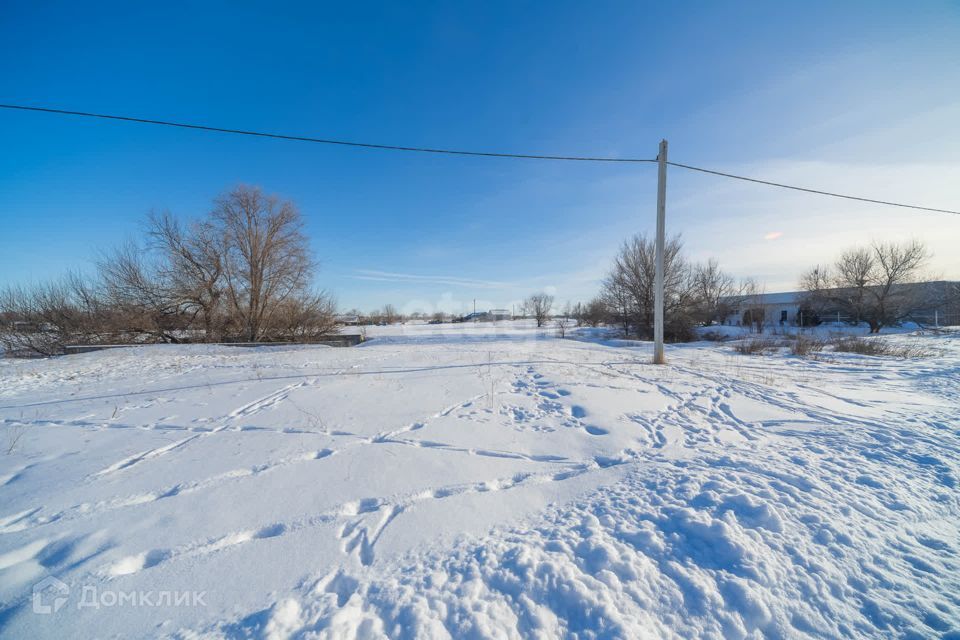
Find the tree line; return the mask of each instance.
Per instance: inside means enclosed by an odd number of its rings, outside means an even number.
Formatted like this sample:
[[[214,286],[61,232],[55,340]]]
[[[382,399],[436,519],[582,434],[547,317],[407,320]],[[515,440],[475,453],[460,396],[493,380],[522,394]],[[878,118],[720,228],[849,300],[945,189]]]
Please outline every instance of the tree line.
[[[813,318],[819,319],[832,313],[841,313],[853,323],[866,322],[872,333],[879,333],[882,328],[896,325],[915,318],[918,313],[946,304],[945,292],[933,291],[930,287],[910,286],[924,279],[924,271],[932,255],[923,243],[916,240],[900,242],[875,242],[867,246],[851,248],[840,255],[832,265],[813,267],[801,277],[801,288],[805,292],[803,304]]]
[[[872,333],[911,320],[918,321],[924,313],[941,306],[960,308],[960,288],[941,291],[924,283],[932,277],[925,271],[932,256],[922,241],[910,240],[901,242],[874,243],[845,250],[832,265],[814,267],[801,276],[798,321],[809,327],[840,313],[848,324],[867,323]],[[740,280],[723,271],[715,258],[698,264],[684,256],[682,238],[678,234],[666,240],[664,250],[664,302],[665,338],[671,342],[695,339],[696,328],[732,322],[759,332],[774,318],[767,318],[763,301],[764,287],[752,278]],[[566,308],[560,317],[574,319],[579,326],[617,326],[624,336],[647,340],[653,337],[655,308],[655,241],[643,234],[638,234],[623,243],[615,257],[597,296],[588,302]],[[536,314],[539,327],[550,314],[550,304],[545,311]],[[542,293],[528,299],[529,308],[537,308]],[[557,325],[558,334],[564,335],[567,328]]]
[[[313,286],[316,267],[303,231],[303,219],[295,203],[264,193],[260,188],[241,185],[219,196],[206,216],[186,222],[167,212],[148,215],[142,238],[101,254],[92,275],[69,274],[58,280],[31,286],[9,286],[0,292],[0,342],[6,351],[50,355],[60,353],[70,344],[169,342],[309,341],[336,332],[333,298]]]
[[[232,342],[311,341],[338,331],[334,300],[314,286],[316,267],[296,204],[243,184],[216,198],[210,211],[201,217],[184,221],[168,212],[147,215],[142,238],[101,254],[92,275],[69,274],[58,280],[31,286],[10,286],[0,292],[0,344],[7,353],[59,354],[71,344],[132,344],[148,342]],[[851,323],[867,323],[872,333],[913,318],[919,311],[944,303],[926,287],[910,286],[923,278],[931,255],[920,241],[877,243],[844,251],[830,266],[816,266],[802,275],[801,323],[809,326],[838,313]],[[713,259],[694,263],[684,255],[682,238],[678,235],[668,238],[664,250],[664,299],[665,339],[672,341],[694,340],[697,327],[734,321],[760,332],[768,321],[762,300],[763,288],[753,279],[736,280]],[[647,340],[654,335],[655,241],[639,233],[622,243],[596,297],[586,303],[568,304],[554,320],[559,335],[563,336],[572,321],[581,326],[617,326],[624,336]],[[553,318],[554,296],[538,291],[523,301],[520,311],[542,327]],[[371,314],[349,311],[363,323],[389,324],[406,319],[389,303]],[[447,321],[446,314],[434,313],[431,322]]]

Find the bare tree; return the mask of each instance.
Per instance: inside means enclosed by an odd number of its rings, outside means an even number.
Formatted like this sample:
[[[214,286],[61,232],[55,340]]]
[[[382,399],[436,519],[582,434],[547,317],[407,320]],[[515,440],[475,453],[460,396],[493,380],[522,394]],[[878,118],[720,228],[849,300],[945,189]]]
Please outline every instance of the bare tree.
[[[831,275],[828,268],[818,265],[801,274],[800,280],[800,288],[804,293],[802,305],[817,313],[822,311],[825,300],[821,297],[814,295],[818,292],[826,291],[831,288]]]
[[[224,268],[224,243],[218,231],[210,221],[195,221],[186,228],[168,212],[149,215],[147,230],[153,246],[163,257],[160,276],[169,288],[171,297],[177,298],[187,314],[201,319],[205,341],[212,342],[220,339],[225,321],[222,300],[225,285]]]
[[[133,243],[128,243],[102,255],[97,264],[98,274],[105,303],[109,306],[114,320],[112,330],[118,335],[146,336],[165,342],[181,342],[181,336],[177,333],[189,324],[183,307],[162,277],[159,266],[143,248]]]
[[[263,193],[259,188],[241,185],[218,199],[211,216],[223,241],[223,266],[228,299],[247,340],[258,341],[265,327],[271,324],[273,314],[286,302],[307,290],[313,265],[302,228],[301,215],[294,204]]]
[[[70,274],[61,280],[39,284],[31,287],[10,286],[0,291],[0,316],[5,321],[0,329],[0,343],[7,353],[15,355],[41,355],[45,356],[61,354],[68,345],[103,341],[110,337],[103,329],[108,320],[108,311],[95,288],[87,280],[76,274]]]
[[[844,313],[854,322],[867,321],[871,333],[879,333],[882,328],[904,320],[925,305],[919,291],[906,285],[917,282],[930,257],[927,247],[919,241],[912,240],[901,243],[874,243],[868,247],[856,248],[843,252],[831,268],[815,267],[802,276],[801,285],[806,292],[805,304],[820,311],[833,310]]]
[[[543,326],[545,322],[549,319],[552,306],[554,301],[554,297],[543,292],[530,295],[523,303],[523,307],[525,315],[532,316],[536,321],[538,328]]]
[[[929,261],[931,254],[923,243],[917,240],[900,243],[874,243],[872,247],[875,254],[877,267],[872,276],[873,287],[869,289],[873,302],[870,315],[867,319],[872,333],[879,333],[882,327],[897,323],[907,318],[915,311],[924,305],[917,289],[911,289],[903,285],[918,281],[922,269]]]
[[[845,300],[844,306],[853,317],[855,322],[859,323],[867,315],[868,295],[868,289],[871,285],[872,278],[871,274],[876,268],[875,256],[870,248],[864,247],[850,250],[843,253],[836,262],[834,268],[834,288],[843,288],[842,296]]]
[[[584,323],[592,327],[598,327],[606,321],[609,315],[607,305],[601,297],[596,297],[584,306],[583,317]]]
[[[632,316],[633,307],[630,295],[624,282],[625,280],[624,273],[615,265],[603,282],[601,295],[604,305],[612,317],[620,326],[625,336],[629,336],[629,332]]]
[[[622,323],[626,333],[632,326],[638,338],[652,337],[654,320],[655,242],[639,233],[623,244],[604,283],[604,295]],[[678,235],[667,240],[664,251],[665,331],[673,339],[687,339],[692,335],[695,289],[691,269],[681,253],[683,243]]]
[[[29,288],[8,288],[0,294],[0,317],[6,325],[0,336],[7,351],[60,354],[66,345],[111,340],[119,343],[152,341],[179,342],[193,340],[202,331],[203,340],[212,341],[225,337],[252,340],[305,340],[335,332],[333,299],[311,287],[312,265],[301,220],[294,205],[263,194],[259,189],[241,186],[219,198],[209,217],[183,224],[168,213],[150,215],[146,226],[147,244],[131,243],[101,254],[94,281],[71,275],[64,280]]]
[[[558,337],[565,338],[568,329],[572,328],[575,324],[579,327],[579,322],[575,319],[576,315],[573,308],[568,300],[559,315],[554,318],[554,324],[557,330]]]
[[[717,260],[711,258],[708,262],[694,266],[692,274],[696,309],[695,313],[697,321],[701,324],[707,326],[715,322],[720,323],[729,316],[734,307],[734,298],[736,291],[734,280],[732,276],[722,271]]]
[[[400,321],[401,316],[394,306],[391,304],[385,304],[380,313],[381,322],[390,325]]]
[[[586,323],[585,316],[585,306],[582,302],[578,302],[571,307],[568,301],[567,306],[570,311],[570,317],[574,320],[577,327],[581,327]]]
[[[757,333],[763,333],[766,320],[766,312],[763,302],[763,298],[766,286],[751,278],[744,278],[739,285],[737,298],[739,305],[743,310],[741,318],[742,325]]]
[[[271,315],[271,324],[264,328],[264,334],[272,340],[287,341],[309,341],[337,332],[336,319],[336,306],[333,298],[324,293],[311,294],[290,297],[277,305],[277,309]]]

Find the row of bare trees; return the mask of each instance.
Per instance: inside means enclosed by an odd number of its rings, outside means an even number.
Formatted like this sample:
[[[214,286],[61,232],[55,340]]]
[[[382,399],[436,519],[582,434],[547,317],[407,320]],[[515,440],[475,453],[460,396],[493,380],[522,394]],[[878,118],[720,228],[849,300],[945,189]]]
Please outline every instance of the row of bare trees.
[[[717,261],[712,259],[705,263],[692,263],[683,254],[681,237],[675,236],[667,239],[664,249],[664,288],[665,336],[672,340],[686,340],[691,338],[695,326],[722,322],[737,305],[736,296],[741,289],[730,275],[722,271]],[[596,326],[605,320],[619,325],[625,334],[648,340],[653,335],[655,287],[655,241],[641,233],[624,242],[614,260],[614,264],[603,283],[601,295],[583,307],[586,323]]]
[[[301,215],[295,205],[254,187],[239,186],[217,198],[211,211],[203,218],[185,222],[168,213],[152,214],[147,219],[144,239],[102,254],[91,278],[72,274],[59,281],[31,287],[10,287],[0,293],[0,316],[5,322],[0,334],[5,350],[49,354],[62,352],[65,345],[84,343],[192,342],[309,340],[335,332],[334,303],[329,296],[312,288],[315,264],[311,257]]]
[[[829,267],[816,266],[801,277],[803,322],[810,325],[819,322],[819,317],[839,313],[850,323],[867,322],[872,333],[878,333],[881,328],[912,320],[945,302],[934,287],[916,283],[930,277],[923,272],[931,257],[924,243],[912,240],[903,242],[876,243],[846,251]],[[736,319],[741,324],[761,332],[766,321],[763,300],[763,287],[751,279],[738,281],[723,271],[715,259],[702,263],[691,263],[684,255],[680,236],[667,239],[664,252],[665,336],[673,341],[693,338],[695,327],[725,322],[736,313],[743,313]],[[653,335],[655,283],[655,242],[639,233],[622,245],[604,282],[600,295],[585,305],[577,305],[575,315],[579,323],[594,326],[607,323],[618,325],[625,335],[647,340]]]
[[[866,322],[872,333],[879,333],[881,329],[913,318],[917,313],[944,303],[929,287],[915,286],[924,276],[923,272],[932,255],[921,241],[909,240],[901,243],[889,242],[875,242],[868,246],[853,248],[842,253],[832,266],[815,266],[801,277],[801,286],[804,292],[804,305],[812,314],[821,315],[841,313],[852,323]]]

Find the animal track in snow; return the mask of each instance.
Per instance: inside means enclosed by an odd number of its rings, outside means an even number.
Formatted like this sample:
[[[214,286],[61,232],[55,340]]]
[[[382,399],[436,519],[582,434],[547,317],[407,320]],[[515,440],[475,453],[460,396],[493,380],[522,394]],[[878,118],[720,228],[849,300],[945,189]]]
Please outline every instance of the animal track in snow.
[[[174,549],[157,549],[126,556],[107,567],[103,573],[111,577],[135,573],[178,558],[203,556],[257,540],[264,540],[280,537],[288,533],[327,524],[339,519],[354,518],[342,526],[338,534],[344,552],[357,558],[361,565],[368,566],[375,561],[374,547],[389,524],[411,506],[424,501],[437,500],[463,495],[509,490],[519,487],[567,480],[588,473],[634,461],[641,456],[636,451],[624,450],[619,456],[611,457],[598,456],[586,463],[579,463],[559,472],[551,473],[519,472],[504,478],[446,486],[412,493],[388,500],[383,498],[369,498],[347,502],[317,515],[292,522],[269,524],[255,531],[235,532],[201,542],[187,544]],[[378,513],[378,518],[372,526],[366,520]]]

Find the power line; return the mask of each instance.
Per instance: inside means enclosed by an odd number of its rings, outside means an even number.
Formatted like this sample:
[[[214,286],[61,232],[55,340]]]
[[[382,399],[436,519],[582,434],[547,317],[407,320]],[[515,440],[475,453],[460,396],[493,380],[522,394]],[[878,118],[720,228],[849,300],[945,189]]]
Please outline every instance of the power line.
[[[867,198],[830,192],[809,188],[779,183],[748,177],[672,162],[667,162],[668,165],[704,173],[776,187],[804,192],[832,197],[904,208],[960,215],[960,211],[934,208]]]
[[[146,124],[284,140],[373,149],[466,156],[566,161],[620,163],[656,163],[657,159],[548,155],[474,151],[379,144],[272,133],[124,116],[22,105],[0,104],[0,108],[6,109],[85,117]],[[668,161],[671,166],[733,179],[825,196],[923,211],[960,215],[960,211],[920,206],[842,194],[759,179]]]
[[[521,154],[501,152],[488,152],[389,145],[281,134],[158,120],[105,114],[20,105],[0,104],[0,108],[96,118],[129,122],[150,124],[189,129],[295,141],[375,149],[453,155],[527,159],[569,161],[627,163],[654,163],[653,159],[598,157],[544,155],[532,154]]]

